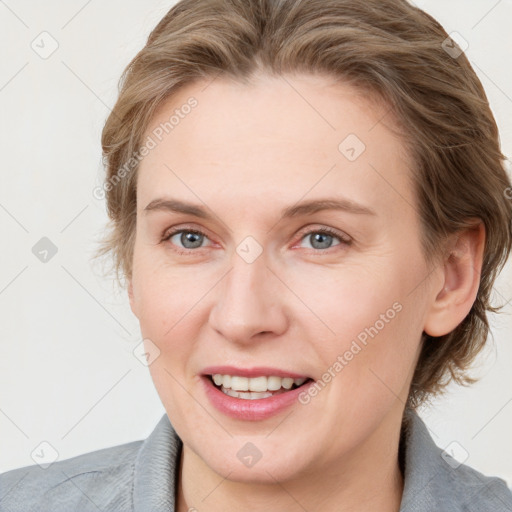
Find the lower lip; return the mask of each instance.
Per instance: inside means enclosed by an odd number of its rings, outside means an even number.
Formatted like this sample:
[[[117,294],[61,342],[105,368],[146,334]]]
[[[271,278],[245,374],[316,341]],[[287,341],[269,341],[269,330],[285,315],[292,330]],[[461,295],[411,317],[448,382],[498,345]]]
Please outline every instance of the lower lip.
[[[232,397],[224,393],[214,385],[208,376],[204,375],[200,377],[204,384],[206,394],[214,407],[223,413],[233,418],[238,419],[252,421],[264,420],[282,411],[298,401],[298,397],[302,392],[306,391],[310,385],[314,384],[313,380],[308,383],[297,388],[271,397],[251,400]]]

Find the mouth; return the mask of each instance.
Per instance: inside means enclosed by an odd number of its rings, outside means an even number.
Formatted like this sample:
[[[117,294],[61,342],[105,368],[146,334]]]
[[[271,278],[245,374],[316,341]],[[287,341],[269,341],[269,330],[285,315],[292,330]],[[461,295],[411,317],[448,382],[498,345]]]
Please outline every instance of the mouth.
[[[268,398],[289,392],[306,385],[314,380],[308,377],[297,377],[299,378],[260,375],[255,377],[247,377],[234,375],[220,374],[208,374],[204,376],[211,382],[213,386],[226,395],[236,398],[248,400],[255,400]]]

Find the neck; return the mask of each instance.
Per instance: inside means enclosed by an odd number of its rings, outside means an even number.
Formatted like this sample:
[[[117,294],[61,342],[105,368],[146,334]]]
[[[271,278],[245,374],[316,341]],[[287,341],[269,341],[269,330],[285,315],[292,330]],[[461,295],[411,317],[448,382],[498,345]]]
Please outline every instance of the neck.
[[[372,435],[363,446],[358,447],[353,452],[320,467],[310,467],[309,471],[284,482],[252,483],[229,480],[215,472],[199,457],[184,444],[181,455],[176,512],[206,509],[210,512],[227,512],[243,510],[250,512],[257,512],[270,509],[291,512],[315,511],[330,512],[368,512],[377,510],[385,512],[399,512],[402,497],[404,481],[399,462],[399,449],[401,416],[392,425],[383,423]]]

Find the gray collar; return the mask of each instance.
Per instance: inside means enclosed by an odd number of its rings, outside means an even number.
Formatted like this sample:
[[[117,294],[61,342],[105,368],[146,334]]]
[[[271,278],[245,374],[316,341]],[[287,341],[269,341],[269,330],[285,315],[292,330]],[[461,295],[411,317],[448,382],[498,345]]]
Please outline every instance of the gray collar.
[[[468,466],[458,462],[449,454],[449,450],[445,451],[436,445],[431,436],[426,425],[416,412],[410,409],[405,409],[401,435],[405,438],[405,464],[404,487],[400,510],[402,512],[423,512],[432,511],[455,512],[512,512],[512,495],[504,480],[494,477],[488,477]]]
[[[487,477],[465,465],[460,465],[434,443],[425,424],[415,411],[406,408],[401,435],[401,450],[405,457],[404,491],[400,508],[400,512],[512,512],[512,494],[508,489],[504,481],[495,477]],[[165,414],[152,433],[142,444],[136,459],[133,492],[134,511],[174,511],[182,443]]]
[[[133,489],[133,512],[157,511],[174,512],[175,508],[175,498],[177,491],[179,467],[182,446],[182,442],[174,430],[166,413],[160,420],[151,434],[142,444],[136,459]]]

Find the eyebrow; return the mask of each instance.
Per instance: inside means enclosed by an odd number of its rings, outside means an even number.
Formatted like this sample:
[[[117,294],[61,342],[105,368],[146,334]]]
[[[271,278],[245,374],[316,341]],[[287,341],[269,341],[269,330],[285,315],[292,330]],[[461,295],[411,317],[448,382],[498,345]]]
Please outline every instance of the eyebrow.
[[[300,216],[310,215],[325,210],[339,210],[354,214],[377,215],[373,209],[346,198],[325,198],[321,199],[305,201],[286,208],[281,213],[281,219],[292,218]],[[151,201],[143,210],[144,214],[154,211],[164,211],[187,214],[200,218],[209,219],[213,219],[213,216],[202,206],[170,198],[158,198]]]

